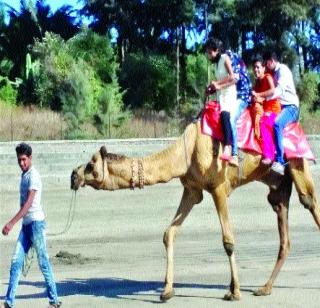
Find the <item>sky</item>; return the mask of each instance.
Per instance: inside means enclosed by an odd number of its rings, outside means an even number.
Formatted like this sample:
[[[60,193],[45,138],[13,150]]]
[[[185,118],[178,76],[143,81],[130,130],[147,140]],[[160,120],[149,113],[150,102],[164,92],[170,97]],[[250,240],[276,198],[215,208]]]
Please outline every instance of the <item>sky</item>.
[[[74,7],[74,8],[78,8],[82,7],[82,6],[81,2],[79,5],[78,0],[46,0],[46,4],[48,4],[53,12],[57,10],[56,9],[61,7],[64,5],[70,5]],[[0,0],[0,3],[8,4],[16,9],[19,9],[20,7],[20,0]],[[26,4],[28,0],[26,0]]]

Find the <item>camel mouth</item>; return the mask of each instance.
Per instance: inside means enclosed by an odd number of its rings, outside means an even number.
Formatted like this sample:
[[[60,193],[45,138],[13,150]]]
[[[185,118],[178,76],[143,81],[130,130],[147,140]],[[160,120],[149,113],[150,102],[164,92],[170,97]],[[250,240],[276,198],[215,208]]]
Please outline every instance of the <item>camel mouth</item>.
[[[80,185],[80,180],[78,175],[76,171],[74,170],[71,175],[71,179],[70,188],[75,191],[77,191],[79,189]]]

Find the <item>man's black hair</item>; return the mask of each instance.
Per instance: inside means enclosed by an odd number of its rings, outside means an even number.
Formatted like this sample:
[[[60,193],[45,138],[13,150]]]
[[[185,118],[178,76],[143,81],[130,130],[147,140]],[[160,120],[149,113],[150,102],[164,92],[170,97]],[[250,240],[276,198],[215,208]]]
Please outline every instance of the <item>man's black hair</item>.
[[[25,143],[22,143],[18,144],[16,148],[16,152],[17,156],[21,155],[25,155],[29,157],[32,155],[32,150],[31,146]]]
[[[271,51],[268,51],[264,53],[263,58],[264,61],[273,60],[278,61],[278,57],[276,53]]]
[[[218,49],[220,54],[224,53],[225,49],[223,44],[222,41],[216,38],[212,37],[209,37],[206,43],[206,49],[217,51]]]

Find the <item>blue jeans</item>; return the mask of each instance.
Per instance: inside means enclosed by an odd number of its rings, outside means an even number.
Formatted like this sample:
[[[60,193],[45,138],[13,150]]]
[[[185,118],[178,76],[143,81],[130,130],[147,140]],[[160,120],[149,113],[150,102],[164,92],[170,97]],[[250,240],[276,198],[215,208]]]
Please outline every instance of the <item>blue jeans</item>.
[[[281,111],[275,120],[274,127],[275,146],[276,148],[276,156],[275,160],[283,165],[285,163],[284,160],[284,155],[283,134],[283,129],[289,124],[295,122],[297,122],[299,117],[299,110],[297,106],[293,105],[283,105]]]
[[[241,113],[248,107],[248,100],[243,100],[239,98],[237,100],[237,107],[235,111],[233,112],[231,112],[231,117],[230,119],[232,131],[232,156],[238,155],[237,135],[237,122],[240,117]]]
[[[27,225],[23,225],[18,238],[11,264],[9,284],[5,300],[10,307],[13,307],[16,291],[21,273],[25,255],[26,255],[31,247],[32,246],[34,247],[38,258],[38,263],[45,279],[47,294],[50,304],[58,303],[58,299],[57,295],[56,286],[53,275],[46,246],[45,231],[45,221],[34,221]]]

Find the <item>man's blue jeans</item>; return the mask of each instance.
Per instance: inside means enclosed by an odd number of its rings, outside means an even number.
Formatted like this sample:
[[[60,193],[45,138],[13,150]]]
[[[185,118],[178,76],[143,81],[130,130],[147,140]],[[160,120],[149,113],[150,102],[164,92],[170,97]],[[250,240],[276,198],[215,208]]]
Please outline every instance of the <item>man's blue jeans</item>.
[[[52,270],[47,252],[45,236],[45,221],[34,221],[27,225],[23,225],[18,238],[15,251],[12,260],[11,264],[9,284],[5,300],[10,307],[13,307],[16,291],[19,281],[25,256],[32,245],[34,247],[38,258],[38,263],[45,279],[48,297],[50,305],[58,302],[57,292]]]
[[[241,113],[248,107],[248,102],[247,100],[243,100],[238,98],[237,101],[237,108],[233,111],[235,112],[231,112],[230,117],[231,126],[232,130],[232,156],[238,155],[237,135],[237,122],[240,117]]]
[[[291,123],[296,122],[298,121],[299,117],[299,110],[297,106],[293,105],[282,105],[282,109],[278,116],[276,117],[274,125],[274,132],[275,142],[276,152],[276,156],[275,160],[283,165],[285,163],[284,160],[284,154],[283,135],[283,131],[286,126]]]

